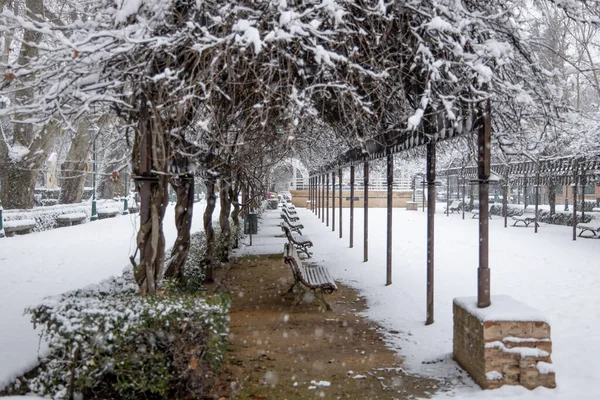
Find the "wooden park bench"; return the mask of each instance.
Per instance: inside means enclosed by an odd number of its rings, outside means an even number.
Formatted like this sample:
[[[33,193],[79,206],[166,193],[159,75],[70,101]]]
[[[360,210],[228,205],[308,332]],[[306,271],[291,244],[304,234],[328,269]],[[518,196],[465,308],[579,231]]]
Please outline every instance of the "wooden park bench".
[[[70,226],[75,224],[79,224],[85,221],[87,217],[88,216],[84,213],[70,213],[66,214],[63,214],[56,217],[56,221],[59,227],[60,226]]]
[[[287,215],[282,213],[280,216],[283,220],[282,223],[286,223],[290,228],[294,228],[293,231],[297,231],[300,229],[304,229],[303,225],[299,222],[299,218],[293,221],[289,218],[288,219]]]
[[[476,207],[471,211],[472,215],[472,219],[479,218],[479,214],[480,212],[478,207]],[[491,212],[493,205],[494,204],[490,204],[488,210],[488,215],[489,219],[492,219],[492,215]]]
[[[539,225],[536,220],[536,217],[535,210],[529,206],[527,206],[520,215],[511,216],[514,221],[513,226],[516,226],[517,223],[522,222],[526,228],[527,227],[532,223],[535,223],[539,228]]]
[[[295,246],[299,250],[303,252],[310,258],[312,254],[308,251],[308,248],[313,246],[312,241],[306,236],[290,230],[287,226],[283,225],[281,227],[285,234],[289,242]]]
[[[36,221],[32,219],[23,219],[21,220],[4,221],[3,224],[5,235],[8,237],[14,236],[16,234],[20,234],[18,235],[30,233],[32,229],[36,227]]]
[[[287,218],[288,220],[288,222],[295,222],[299,220],[299,218],[296,213],[296,215],[294,215],[290,214],[286,208],[282,207],[282,212],[280,213],[280,217],[283,219]]]
[[[294,278],[294,282],[289,289],[287,293],[292,293],[295,286],[302,290],[303,286],[313,291],[315,296],[325,305],[327,310],[332,310],[331,305],[324,299],[324,294],[330,294],[337,290],[335,282],[327,270],[324,266],[311,266],[305,265],[303,261],[299,256],[297,251],[291,243],[284,244],[284,262],[290,266]],[[294,301],[293,306],[299,304],[303,297],[304,291]]]
[[[102,209],[97,211],[98,220],[99,219],[112,218],[120,214],[121,213],[121,209],[111,208],[105,208],[107,209]]]
[[[282,205],[282,210],[284,207],[287,211],[289,215],[296,215],[297,213],[295,209],[295,206],[291,205],[287,205],[285,202],[283,206]]]
[[[596,237],[598,232],[599,234],[600,232],[600,221],[598,218],[592,217],[591,221],[587,223],[581,223],[577,224],[576,228],[580,229],[580,232],[578,236],[583,237],[590,237],[588,238]],[[582,236],[583,233],[589,231],[592,233],[592,236]]]
[[[445,212],[449,211],[451,213],[455,213],[453,212],[459,213],[461,209],[461,201],[457,200],[453,200],[449,205],[447,205],[444,211]]]
[[[301,235],[302,235],[301,229],[304,229],[304,226],[300,223],[291,223],[284,219],[280,224],[281,228],[282,226],[282,231],[284,226],[291,230],[291,231],[296,232]]]

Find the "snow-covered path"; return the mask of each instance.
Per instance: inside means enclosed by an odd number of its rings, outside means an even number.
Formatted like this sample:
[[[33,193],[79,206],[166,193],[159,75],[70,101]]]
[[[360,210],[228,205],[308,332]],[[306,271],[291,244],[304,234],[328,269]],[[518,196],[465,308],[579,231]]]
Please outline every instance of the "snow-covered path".
[[[0,389],[11,379],[32,367],[36,363],[39,338],[28,317],[23,315],[24,308],[34,304],[46,296],[55,295],[96,283],[112,275],[120,274],[125,266],[129,263],[128,258],[135,250],[135,235],[137,230],[138,214],[132,214],[75,226],[8,238],[0,239],[0,270],[3,277],[0,282]],[[174,220],[174,209],[171,205],[167,210],[164,226],[167,248],[173,245],[176,235]],[[195,203],[192,231],[202,230],[202,215],[205,203]]]
[[[500,216],[490,220],[490,259],[492,295],[507,294],[542,311],[551,321],[553,348],[552,358],[556,368],[558,388],[552,391],[541,387],[531,392],[521,387],[506,387],[499,390],[483,392],[468,379],[466,385],[459,384],[461,375],[451,359],[452,345],[452,298],[477,295],[478,223],[469,213],[464,221],[457,214],[447,217],[439,211],[436,215],[435,258],[435,325],[425,327],[426,261],[426,213],[393,209],[393,285],[385,287],[386,209],[369,209],[369,261],[363,264],[363,209],[356,209],[354,249],[348,248],[349,209],[343,209],[344,238],[339,240],[337,229],[333,232],[308,210],[298,209],[304,231],[314,242],[314,260],[327,266],[335,278],[361,290],[369,301],[368,317],[380,322],[388,331],[400,332],[388,335],[389,342],[406,357],[406,365],[414,372],[432,376],[456,378],[457,389],[447,395],[458,398],[565,399],[600,399],[600,362],[598,350],[600,343],[600,240],[584,239],[572,240],[572,228],[542,224],[538,234],[533,234],[533,228],[504,227]]]

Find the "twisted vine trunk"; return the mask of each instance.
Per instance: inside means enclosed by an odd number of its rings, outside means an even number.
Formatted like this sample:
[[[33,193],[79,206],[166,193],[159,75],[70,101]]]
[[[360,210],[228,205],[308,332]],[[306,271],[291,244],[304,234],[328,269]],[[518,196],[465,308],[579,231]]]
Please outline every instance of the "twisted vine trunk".
[[[134,266],[134,275],[142,295],[154,295],[163,270],[165,254],[165,241],[162,227],[166,207],[168,203],[168,186],[167,163],[169,156],[169,145],[160,123],[156,121],[157,117],[150,112],[147,97],[142,94],[138,103],[140,108],[138,129],[135,136],[132,164],[141,201],[140,210],[140,226],[137,237],[137,248],[140,253],[140,263]]]
[[[171,185],[175,191],[177,198],[175,212],[175,222],[178,234],[172,250],[170,260],[165,272],[165,277],[170,278],[182,279],[184,275],[184,267],[188,256],[190,244],[190,235],[193,212],[194,190],[194,179],[192,175],[187,174],[181,177],[176,177],[171,180]]]
[[[207,251],[205,259],[206,267],[205,281],[210,282],[214,282],[213,273],[213,266],[212,257],[214,252],[215,234],[212,222],[213,213],[216,205],[215,184],[214,178],[205,178],[206,193],[206,203],[207,201],[205,212],[203,218],[204,228],[206,236],[206,243]]]
[[[221,236],[220,240],[222,245],[220,249],[221,250],[220,259],[223,262],[227,262],[229,253],[229,245],[231,238],[231,228],[229,222],[229,218],[231,210],[231,204],[230,193],[231,184],[222,178],[220,186],[220,209],[219,222],[221,230]]]
[[[236,180],[234,185],[230,186],[229,196],[231,203],[233,207],[231,215],[233,221],[234,227],[235,232],[233,232],[235,240],[234,244],[234,248],[239,248],[239,243],[240,225],[239,216],[241,212],[241,209],[239,201],[240,185],[238,180]]]

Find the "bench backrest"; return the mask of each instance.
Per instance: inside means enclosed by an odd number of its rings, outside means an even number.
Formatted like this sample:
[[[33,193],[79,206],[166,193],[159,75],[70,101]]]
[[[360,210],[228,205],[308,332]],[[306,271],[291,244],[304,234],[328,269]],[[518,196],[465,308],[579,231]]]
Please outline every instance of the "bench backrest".
[[[450,208],[456,208],[460,206],[461,202],[457,200],[453,200],[451,204],[450,203]]]
[[[287,223],[287,225],[292,226],[292,222],[288,216],[287,215],[287,214],[282,213],[281,216],[283,220],[283,221]]]
[[[284,207],[283,206],[282,211],[286,216],[291,217],[291,215],[288,210],[288,209]]]
[[[293,239],[291,229],[286,225],[281,225],[281,227],[289,241],[292,241]]]
[[[293,274],[296,280],[301,281],[302,279],[301,273],[299,269],[299,265],[301,265],[301,261],[295,248],[291,243],[284,243],[284,262],[290,265]]]

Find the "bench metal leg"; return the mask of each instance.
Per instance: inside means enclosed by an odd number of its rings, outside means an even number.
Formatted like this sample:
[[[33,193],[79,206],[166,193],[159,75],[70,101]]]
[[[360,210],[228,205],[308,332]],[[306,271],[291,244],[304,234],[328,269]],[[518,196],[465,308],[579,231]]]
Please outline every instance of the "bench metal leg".
[[[325,300],[322,289],[319,294],[318,294],[316,290],[313,290],[316,298],[317,298],[325,305],[327,310],[330,311],[332,311],[330,304]]]
[[[294,287],[299,283],[295,281],[290,287],[287,292],[282,295],[285,296],[286,294],[293,293],[294,289]]]

